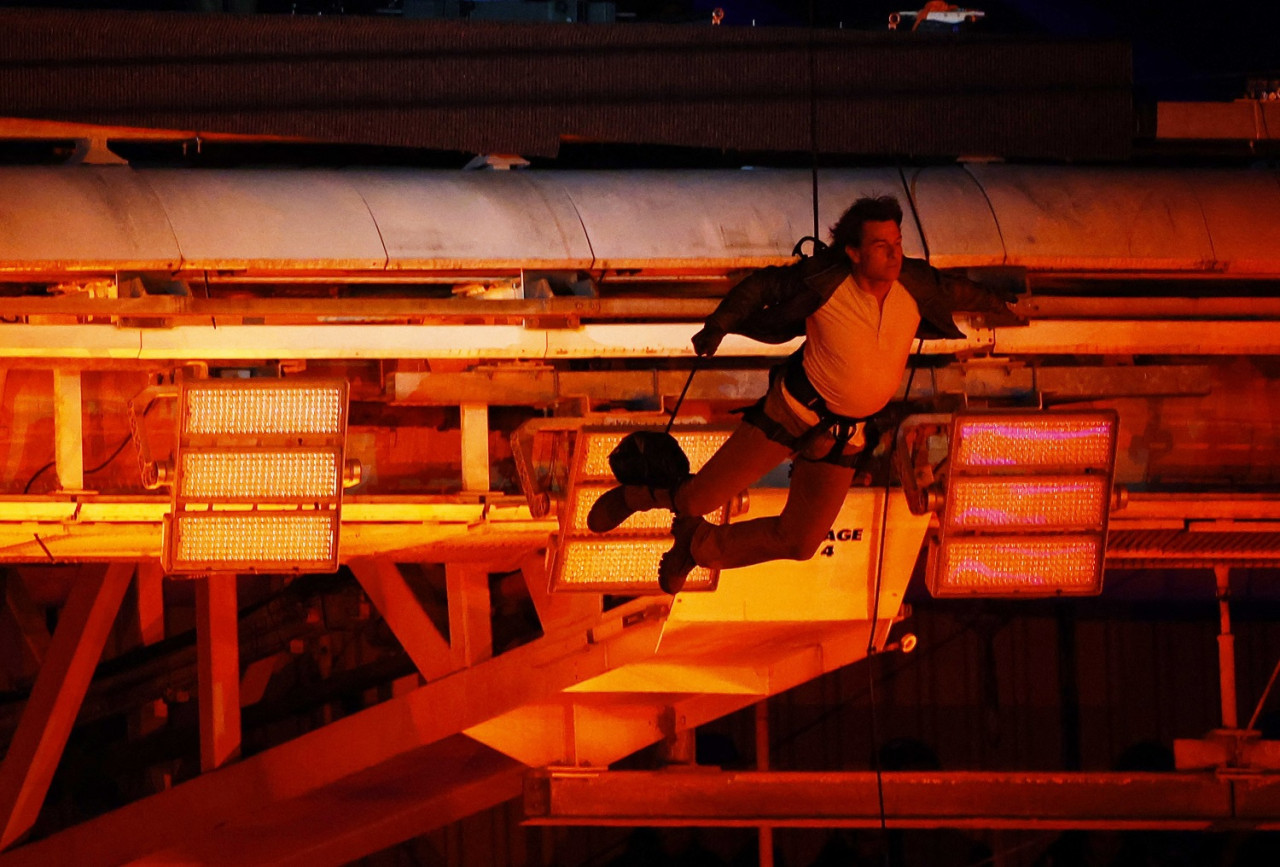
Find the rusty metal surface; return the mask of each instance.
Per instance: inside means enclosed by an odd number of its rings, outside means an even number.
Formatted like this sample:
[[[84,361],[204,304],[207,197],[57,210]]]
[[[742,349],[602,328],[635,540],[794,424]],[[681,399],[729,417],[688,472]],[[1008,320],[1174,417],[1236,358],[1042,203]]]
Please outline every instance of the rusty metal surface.
[[[936,267],[948,267],[953,264],[972,265],[984,264],[999,265],[1006,261],[1005,243],[991,205],[981,186],[964,167],[934,167],[905,169],[906,189],[924,224],[924,239],[927,243],[930,260]]]
[[[796,241],[813,233],[812,192],[809,174],[792,170],[746,169],[738,171],[569,172],[556,175],[553,182],[570,196],[590,239],[599,268],[668,267],[753,267],[787,260]],[[901,182],[895,169],[829,170],[819,174],[819,235],[825,239],[828,228],[857,196],[903,194]],[[918,233],[908,212],[903,224],[906,255],[923,255]]]
[[[157,196],[138,182],[136,172],[120,167],[97,168],[5,167],[0,169],[0,271],[46,270],[71,272],[104,268],[175,269],[180,261],[179,247]]]
[[[153,190],[167,216],[182,253],[184,267],[198,269],[274,268],[382,270],[388,260],[376,226],[363,199],[340,172],[319,170],[262,170],[212,171],[157,170],[137,173],[138,185]]]
[[[1206,270],[1221,256],[1211,241],[1200,199],[1180,172],[1109,169],[972,165],[967,168],[990,200],[1007,253],[1007,263],[1036,269],[1163,270]],[[1236,212],[1254,207],[1235,198],[1231,207]],[[1257,172],[1255,182],[1275,182],[1269,172]],[[1266,220],[1270,215],[1264,209],[1257,217]],[[930,226],[932,213],[921,217]]]
[[[1215,266],[1229,274],[1276,274],[1277,252],[1280,248],[1280,175],[1274,171],[1238,172],[1221,170],[1196,173],[1185,181],[1199,201],[1214,251]]]
[[[389,269],[466,267],[480,261],[490,266],[580,268],[592,266],[592,247],[569,198],[556,183],[536,172],[510,171],[427,172],[408,170],[350,170],[341,174],[364,200],[386,248]]]
[[[1259,793],[1253,813],[1246,817],[1232,813],[1232,784],[1209,773],[1051,772],[885,772],[882,776],[885,820],[890,827],[1086,828],[1200,829],[1237,821],[1242,827],[1280,818]],[[875,772],[834,772],[598,771],[553,768],[528,776],[525,787],[525,810],[529,821],[551,824],[688,825],[751,825],[876,827],[881,821],[877,780]]]
[[[489,269],[518,276],[520,269],[638,269],[718,275],[788,259],[794,242],[814,231],[809,173],[781,169],[600,172],[356,170],[141,170],[77,166],[0,169],[6,231],[0,249],[6,270],[50,275],[89,270],[250,271],[279,277],[322,275],[341,283],[343,275],[401,271]],[[1044,271],[1211,274],[1231,277],[1280,275],[1280,178],[1268,170],[1151,170],[983,165],[960,168],[827,170],[819,173],[820,236],[856,196],[894,194],[905,203],[904,245],[907,255],[933,254],[939,266],[1013,265]]]

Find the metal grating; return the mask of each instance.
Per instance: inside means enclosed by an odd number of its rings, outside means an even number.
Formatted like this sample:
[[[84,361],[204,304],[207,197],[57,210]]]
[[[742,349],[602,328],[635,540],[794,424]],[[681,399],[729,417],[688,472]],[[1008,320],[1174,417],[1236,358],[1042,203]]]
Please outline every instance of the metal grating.
[[[1123,530],[1113,529],[1108,539],[1106,555],[1109,564],[1131,566],[1147,563],[1157,563],[1165,567],[1185,566],[1198,568],[1228,562],[1234,565],[1249,565],[1256,566],[1280,564],[1280,532],[1219,531],[1211,532],[1191,532],[1180,529],[1157,529]]]

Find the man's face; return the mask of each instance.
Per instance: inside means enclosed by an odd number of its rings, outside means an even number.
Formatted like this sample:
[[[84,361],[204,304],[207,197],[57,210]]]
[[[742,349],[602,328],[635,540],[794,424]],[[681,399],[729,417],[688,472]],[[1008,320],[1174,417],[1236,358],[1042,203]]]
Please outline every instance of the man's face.
[[[887,281],[891,282],[898,279],[902,263],[902,235],[899,227],[893,220],[864,222],[862,226],[861,244],[857,247],[849,246],[845,248],[857,277],[874,282]]]

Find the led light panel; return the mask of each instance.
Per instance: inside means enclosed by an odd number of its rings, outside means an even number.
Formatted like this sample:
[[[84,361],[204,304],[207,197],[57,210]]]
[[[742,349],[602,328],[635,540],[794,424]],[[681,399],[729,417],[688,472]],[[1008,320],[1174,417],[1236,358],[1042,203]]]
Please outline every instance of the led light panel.
[[[613,485],[605,484],[585,484],[574,487],[562,525],[564,534],[592,534],[587,525],[587,517],[591,508],[600,496],[612,489]],[[635,513],[610,533],[610,538],[614,535],[658,535],[669,539],[673,518],[672,511],[660,508]],[[711,523],[724,523],[727,517],[723,508],[706,516]]]
[[[1100,536],[1068,536],[972,538],[945,541],[937,553],[939,561],[930,572],[930,591],[935,597],[956,596],[1031,596],[1092,595],[1101,591],[1103,547]]]
[[[1106,477],[1098,475],[1016,477],[957,477],[952,475],[946,505],[946,533],[993,528],[1016,529],[1102,529],[1105,524],[1110,495],[1110,484]]]
[[[596,540],[564,539],[558,548],[552,572],[552,590],[583,590],[635,594],[662,593],[657,577],[660,559],[671,547],[673,540],[669,536],[661,538],[640,538]],[[694,591],[713,591],[718,583],[718,571],[697,566],[688,576],[684,589]]]
[[[233,513],[219,512],[181,514],[170,522],[173,533],[172,546],[166,546],[170,559],[165,567],[171,571],[265,571],[282,568],[319,571],[337,569],[337,514],[329,511],[319,513],[290,511]]]
[[[264,381],[268,384],[243,384],[227,385],[221,382],[186,384],[183,390],[185,403],[182,415],[182,435],[245,435],[294,434],[335,435],[343,433],[346,400],[345,383],[287,384],[276,381]]]
[[[338,450],[262,450],[188,451],[182,453],[179,474],[179,497],[190,500],[220,499],[265,500],[277,499],[328,500],[336,498],[341,491],[341,470]]]
[[[1011,468],[1097,469],[1110,470],[1115,448],[1117,417],[1114,412],[1068,413],[1040,412],[1036,413],[978,414],[961,414],[956,416],[952,439],[952,472],[972,468],[1006,469]]]
[[[580,464],[579,480],[614,479],[608,460],[609,455],[622,439],[638,428],[626,428],[615,430],[600,430],[584,429],[579,433],[576,449],[584,453]],[[729,437],[729,430],[683,430],[674,427],[671,432],[689,459],[691,471],[696,473]],[[651,428],[658,432],[662,428]]]

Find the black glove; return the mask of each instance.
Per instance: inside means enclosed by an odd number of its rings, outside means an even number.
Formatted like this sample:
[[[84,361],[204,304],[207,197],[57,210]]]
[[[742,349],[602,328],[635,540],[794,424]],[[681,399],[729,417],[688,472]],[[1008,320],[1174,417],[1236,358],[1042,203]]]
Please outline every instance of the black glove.
[[[698,356],[707,357],[714,355],[726,333],[712,326],[706,325],[692,337],[692,344],[695,352]]]

